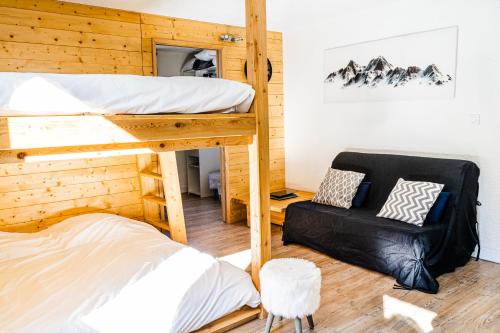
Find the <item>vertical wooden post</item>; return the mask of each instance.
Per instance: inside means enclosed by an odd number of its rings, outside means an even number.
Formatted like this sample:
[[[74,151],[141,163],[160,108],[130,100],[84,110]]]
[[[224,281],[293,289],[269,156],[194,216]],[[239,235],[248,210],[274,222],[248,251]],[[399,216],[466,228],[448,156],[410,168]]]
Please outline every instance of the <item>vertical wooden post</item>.
[[[163,189],[166,202],[168,222],[170,230],[170,234],[173,240],[187,245],[187,238],[184,215],[179,181],[175,151],[171,151],[169,152],[162,152],[158,154],[163,182]]]
[[[268,102],[267,55],[266,0],[246,0],[246,27],[247,49],[247,73],[248,81],[253,87],[256,93],[252,109],[256,116],[257,124],[256,134],[253,143],[249,148],[250,196],[252,267],[252,277],[255,284],[259,289],[259,271],[263,264],[271,258],[270,193],[269,125]]]

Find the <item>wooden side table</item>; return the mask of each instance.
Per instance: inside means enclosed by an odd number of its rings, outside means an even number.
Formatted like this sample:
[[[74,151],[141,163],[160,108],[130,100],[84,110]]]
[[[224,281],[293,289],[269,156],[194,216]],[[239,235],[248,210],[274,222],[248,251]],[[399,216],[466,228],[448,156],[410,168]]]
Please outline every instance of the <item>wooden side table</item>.
[[[279,225],[283,225],[285,219],[285,215],[287,207],[291,204],[297,202],[310,200],[314,197],[314,193],[310,192],[294,190],[289,188],[288,191],[294,192],[298,196],[295,198],[280,201],[271,199],[270,203],[271,223]]]
[[[271,199],[270,202],[270,213],[271,223],[282,226],[284,222],[286,210],[289,205],[296,202],[311,200],[314,196],[315,193],[290,189],[286,190],[293,192],[298,196],[295,198],[280,201]],[[249,226],[250,222],[249,218],[250,214],[248,203],[248,198],[244,198],[240,199],[233,198],[232,200],[237,203],[246,206],[247,216],[247,225]]]

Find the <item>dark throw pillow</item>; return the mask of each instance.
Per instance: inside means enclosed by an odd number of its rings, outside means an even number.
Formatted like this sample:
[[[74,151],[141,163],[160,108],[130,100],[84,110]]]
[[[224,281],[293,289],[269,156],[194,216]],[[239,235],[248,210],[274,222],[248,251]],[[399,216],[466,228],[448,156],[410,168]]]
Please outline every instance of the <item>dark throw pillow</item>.
[[[424,225],[430,225],[439,224],[443,215],[449,199],[451,197],[451,193],[449,192],[441,192],[427,215]]]
[[[361,182],[361,183],[358,188],[355,196],[352,201],[352,207],[354,208],[358,208],[362,207],[366,199],[372,183],[370,182]]]

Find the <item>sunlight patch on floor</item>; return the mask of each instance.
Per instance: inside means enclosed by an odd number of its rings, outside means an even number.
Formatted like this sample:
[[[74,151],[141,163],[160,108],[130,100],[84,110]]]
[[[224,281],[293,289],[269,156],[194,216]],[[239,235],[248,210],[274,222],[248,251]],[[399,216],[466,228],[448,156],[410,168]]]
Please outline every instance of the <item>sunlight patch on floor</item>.
[[[403,301],[387,295],[383,295],[383,302],[384,318],[389,320],[390,319],[397,318],[405,320],[417,329],[417,331],[425,333],[432,332],[433,329],[432,322],[437,315],[436,313],[431,311]]]

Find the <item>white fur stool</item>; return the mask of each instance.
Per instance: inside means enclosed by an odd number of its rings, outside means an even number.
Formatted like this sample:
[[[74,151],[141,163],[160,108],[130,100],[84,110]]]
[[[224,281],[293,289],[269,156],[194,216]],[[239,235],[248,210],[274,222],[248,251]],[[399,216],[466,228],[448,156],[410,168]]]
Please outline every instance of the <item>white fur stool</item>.
[[[264,307],[269,314],[266,327],[266,333],[270,332],[273,320],[275,316],[283,318],[295,319],[295,329],[297,333],[302,333],[301,317],[307,317],[310,329],[314,329],[314,325],[312,314],[318,309],[320,302],[321,274],[320,269],[316,267],[314,263],[301,259],[288,258],[286,259],[275,259],[268,262],[263,266],[260,272],[261,294],[261,300]]]

